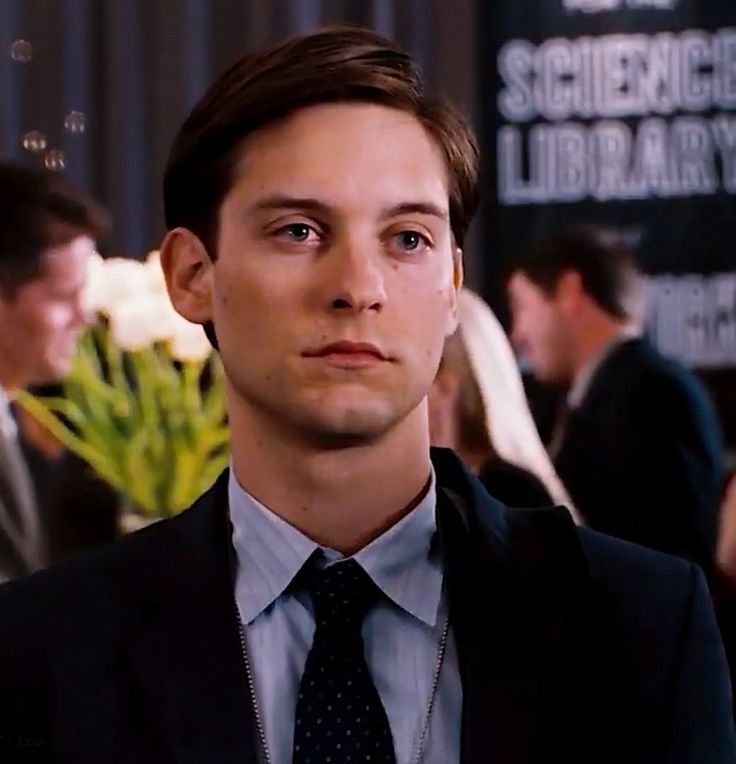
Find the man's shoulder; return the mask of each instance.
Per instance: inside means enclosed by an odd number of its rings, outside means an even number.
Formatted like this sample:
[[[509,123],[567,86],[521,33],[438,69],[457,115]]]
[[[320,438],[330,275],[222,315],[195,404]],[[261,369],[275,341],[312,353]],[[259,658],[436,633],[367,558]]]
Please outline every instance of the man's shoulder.
[[[486,491],[480,490],[475,479],[468,478],[472,491],[465,490],[467,504],[475,508],[470,513],[475,519],[474,525],[491,543],[494,536],[501,539],[502,554],[509,554],[521,568],[538,569],[544,578],[552,577],[567,581],[574,586],[588,580],[594,592],[623,608],[638,609],[654,606],[681,608],[694,584],[704,578],[700,569],[689,561],[605,534],[584,526],[575,525],[570,512],[563,506],[531,509],[510,508],[489,496]]]
[[[540,517],[535,535],[547,549],[544,556],[550,563],[543,577],[545,581],[555,578],[565,581],[563,598],[570,602],[583,620],[591,619],[593,611],[601,613],[605,623],[619,634],[621,647],[636,657],[642,674],[651,675],[655,665],[662,667],[672,664],[679,639],[694,607],[707,606],[708,594],[704,575],[699,567],[684,559],[612,537],[585,527],[574,526],[569,519],[567,523],[567,533],[560,533],[560,522],[554,535],[547,530],[552,523],[541,519],[546,510],[537,510],[530,515]],[[643,664],[647,661],[653,661],[650,672]],[[506,510],[515,514],[519,510]]]
[[[689,628],[693,612],[711,608],[705,576],[698,566],[687,560],[605,535],[586,528],[579,528],[577,532],[581,547],[588,564],[594,592],[599,603],[606,611],[619,632],[622,644],[641,662],[640,669],[643,675],[660,667],[673,666],[683,633]],[[651,664],[648,668],[644,665],[648,660]]]
[[[529,509],[518,509],[502,507],[510,536],[534,537],[536,544],[548,547],[544,556],[547,560],[555,561],[573,571],[573,577],[585,573],[596,587],[612,593],[619,592],[626,598],[630,595],[635,600],[658,594],[664,589],[669,596],[676,589],[687,588],[693,576],[698,576],[699,569],[689,561],[605,534],[584,526],[575,526],[568,510],[564,507]],[[515,531],[516,527],[522,528],[521,532]]]
[[[592,403],[600,396],[604,396],[608,402],[619,400],[628,407],[643,406],[645,411],[666,410],[680,406],[703,413],[706,409],[710,412],[711,408],[705,388],[695,374],[676,360],[663,355],[646,339],[634,338],[622,343],[601,366],[590,389],[587,402]]]
[[[650,379],[655,383],[672,386],[689,391],[700,389],[701,385],[695,374],[676,359],[663,355],[649,340],[642,338],[632,338],[622,343],[610,356],[609,363],[604,366],[609,373],[617,372],[622,374],[627,373],[634,377],[641,379]]]
[[[115,590],[124,589],[126,582],[132,582],[137,566],[150,567],[150,556],[157,547],[166,547],[166,540],[175,532],[169,520],[165,520],[105,545],[85,552],[73,558],[23,578],[17,579],[0,586],[0,619],[3,610],[11,606],[16,616],[33,609],[44,608],[48,614],[54,611],[67,612],[71,601],[79,601],[90,597],[103,601]]]
[[[598,532],[586,527],[577,527],[576,533],[583,555],[588,565],[592,581],[598,587],[622,603],[665,606],[669,604],[681,606],[695,579],[702,575],[697,566],[687,560]]]
[[[113,641],[136,628],[136,624],[161,607],[159,593],[171,588],[161,583],[180,575],[185,578],[190,550],[182,543],[180,525],[188,519],[182,515],[159,521],[148,527],[44,570],[0,586],[0,621],[3,625],[0,642],[0,663],[12,657],[12,653],[28,655],[37,650],[39,657],[51,650],[57,652],[67,649],[64,645],[79,639],[79,649],[100,642]],[[182,579],[181,588],[189,585]]]
[[[227,541],[226,524],[217,509],[220,505],[219,495],[228,481],[224,472],[216,483],[191,506],[176,516],[155,522],[140,530],[29,576],[0,586],[0,621],[7,607],[20,616],[27,612],[42,611],[47,615],[57,614],[67,618],[70,606],[83,606],[117,607],[122,600],[144,597],[157,583],[187,576],[187,571],[200,570],[213,560],[222,559],[221,546]]]

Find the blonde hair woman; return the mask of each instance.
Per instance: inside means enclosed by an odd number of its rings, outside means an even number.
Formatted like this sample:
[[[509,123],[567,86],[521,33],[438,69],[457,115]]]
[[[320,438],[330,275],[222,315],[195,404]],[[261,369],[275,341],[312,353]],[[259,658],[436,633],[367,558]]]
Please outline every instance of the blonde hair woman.
[[[567,493],[556,473],[538,434],[530,412],[517,363],[503,328],[487,304],[473,292],[464,288],[459,296],[459,329],[446,343],[439,372],[429,396],[431,437],[434,444],[453,448],[485,484],[491,494],[512,506],[533,506],[549,503],[566,504],[578,521]]]

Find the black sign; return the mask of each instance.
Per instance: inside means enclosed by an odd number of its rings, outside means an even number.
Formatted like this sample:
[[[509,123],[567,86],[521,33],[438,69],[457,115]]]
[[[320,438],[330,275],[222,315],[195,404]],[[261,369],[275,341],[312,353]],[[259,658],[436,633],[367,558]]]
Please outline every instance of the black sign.
[[[640,260],[647,276],[648,332],[664,352],[698,368],[736,368],[736,0],[501,0],[483,4],[481,54],[485,207],[483,211],[486,297],[497,307],[503,304],[499,273],[530,240],[574,222],[596,222],[630,230],[639,242]]]

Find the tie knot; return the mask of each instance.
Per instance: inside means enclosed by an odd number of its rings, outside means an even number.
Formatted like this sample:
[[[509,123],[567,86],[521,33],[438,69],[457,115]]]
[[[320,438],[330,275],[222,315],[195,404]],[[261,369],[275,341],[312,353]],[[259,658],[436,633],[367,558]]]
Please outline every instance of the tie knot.
[[[344,562],[340,562],[313,573],[310,577],[308,586],[314,605],[317,628],[360,629],[364,618],[368,611],[376,602],[380,593],[378,588],[369,576],[358,563],[351,559]]]

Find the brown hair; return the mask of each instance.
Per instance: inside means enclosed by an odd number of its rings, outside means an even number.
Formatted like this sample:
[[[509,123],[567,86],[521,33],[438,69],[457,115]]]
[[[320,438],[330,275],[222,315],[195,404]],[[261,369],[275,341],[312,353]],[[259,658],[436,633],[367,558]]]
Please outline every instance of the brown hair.
[[[450,223],[457,246],[461,246],[477,204],[478,151],[475,139],[460,113],[444,100],[428,96],[417,64],[390,41],[366,28],[339,26],[289,40],[264,51],[244,56],[216,80],[192,111],[175,138],[164,175],[164,203],[167,228],[182,226],[192,231],[202,241],[213,259],[216,255],[218,208],[230,187],[242,140],[253,132],[304,107],[333,102],[370,102],[396,108],[414,115],[441,147],[447,164],[450,188]]]
[[[461,454],[469,454],[481,456],[484,461],[496,455],[490,436],[486,408],[473,370],[471,365],[461,326],[445,342],[438,373],[449,372],[456,374],[459,385],[459,391],[455,413],[458,424],[457,434],[458,438],[457,450]]]
[[[548,295],[553,296],[560,279],[565,272],[572,271],[579,273],[586,293],[606,312],[617,319],[634,318],[632,308],[636,303],[634,299],[637,289],[639,271],[635,257],[634,249],[618,231],[591,224],[578,224],[565,229],[550,237],[536,242],[512,264],[509,275],[519,271]]]
[[[109,226],[109,219],[102,207],[58,174],[43,169],[0,161],[0,285],[0,291],[7,296],[13,296],[22,285],[38,277],[43,270],[45,250],[67,244],[80,235],[87,235],[94,239],[104,236]]]

